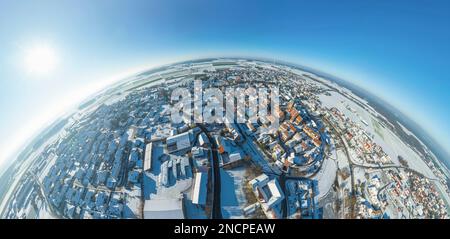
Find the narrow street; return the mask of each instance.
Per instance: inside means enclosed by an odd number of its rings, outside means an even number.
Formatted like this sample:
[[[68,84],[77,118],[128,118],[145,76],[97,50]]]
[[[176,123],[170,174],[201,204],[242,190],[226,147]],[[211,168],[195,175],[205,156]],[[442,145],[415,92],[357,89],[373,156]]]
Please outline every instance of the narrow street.
[[[221,204],[221,185],[220,172],[218,152],[218,148],[216,143],[212,136],[209,133],[205,126],[201,124],[197,124],[197,125],[206,135],[211,144],[211,152],[213,157],[212,162],[212,166],[211,171],[212,169],[213,183],[213,204],[211,214],[211,218],[214,219],[222,219]]]

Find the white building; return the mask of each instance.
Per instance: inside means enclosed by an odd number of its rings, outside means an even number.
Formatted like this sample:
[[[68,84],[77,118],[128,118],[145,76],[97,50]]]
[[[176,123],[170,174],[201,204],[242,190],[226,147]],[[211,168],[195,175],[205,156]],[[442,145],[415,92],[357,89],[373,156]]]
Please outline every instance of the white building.
[[[151,170],[152,162],[152,151],[153,145],[154,144],[150,143],[146,145],[145,153],[144,164],[144,171],[149,171]]]
[[[182,208],[182,199],[177,198],[169,199],[164,198],[162,199],[158,199],[146,200],[144,206],[144,219],[184,219],[184,216]]]
[[[249,182],[256,196],[260,202],[262,207],[268,216],[277,218],[281,218],[281,203],[284,199],[284,194],[279,184],[277,179],[270,179],[266,174],[262,174]],[[267,213],[271,211],[273,214]]]
[[[194,186],[192,194],[192,203],[195,204],[204,205],[206,204],[207,190],[207,185],[208,177],[207,173],[203,173],[199,172],[200,173],[196,173]]]
[[[191,147],[191,142],[189,134],[189,132],[186,132],[184,133],[169,137],[166,142],[167,146],[168,152],[171,153],[186,149]]]

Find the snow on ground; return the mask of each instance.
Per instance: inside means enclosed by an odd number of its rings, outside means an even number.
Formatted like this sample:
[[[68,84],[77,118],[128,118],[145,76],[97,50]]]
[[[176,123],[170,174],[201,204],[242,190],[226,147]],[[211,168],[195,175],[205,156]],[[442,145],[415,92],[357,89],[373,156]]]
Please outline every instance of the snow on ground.
[[[353,121],[357,123],[365,129],[369,134],[374,135],[373,141],[382,147],[384,151],[388,154],[394,163],[398,164],[398,156],[401,155],[404,159],[408,161],[409,167],[418,171],[431,178],[435,178],[435,176],[423,160],[416,153],[391,131],[380,124],[377,119],[372,116],[369,112],[350,100],[349,100],[342,95],[336,92],[330,92],[331,96],[321,95],[319,97],[323,105],[328,108],[335,107],[338,109]],[[362,123],[361,119],[368,123],[368,126]],[[348,109],[347,105],[354,111]]]
[[[366,176],[365,178],[366,170],[364,168],[358,167],[354,167],[353,172],[353,173],[355,184],[357,184],[357,183],[366,181]]]
[[[434,181],[432,182],[438,191],[441,196],[444,200],[445,203],[447,207],[447,212],[450,213],[450,196],[446,191],[446,187],[441,183],[437,181]]]
[[[338,151],[337,149],[337,165],[340,169],[349,168],[349,165],[346,154],[345,153],[343,150],[339,149]]]
[[[397,124],[400,125],[400,126],[404,132],[410,136],[414,137],[422,146],[422,147],[427,148],[427,146],[413,133],[402,124],[401,123],[397,121]],[[435,154],[434,156],[433,154],[434,158],[436,158]],[[430,153],[432,153],[431,151]]]
[[[191,188],[192,184],[192,178],[187,178],[189,179],[185,179],[177,180],[175,184],[171,186],[167,187],[163,186],[158,186],[157,190],[157,194],[153,195],[151,195],[151,199],[160,198],[179,198],[181,193],[185,192],[186,191]]]
[[[55,164],[56,160],[57,160],[58,156],[54,154],[52,154],[46,159],[47,161],[45,167],[41,172],[39,176],[38,175],[39,182],[43,183],[43,182],[45,178],[48,174],[50,170]]]
[[[310,179],[317,180],[318,182],[319,195],[316,195],[319,200],[327,194],[331,188],[334,182],[336,176],[337,168],[336,162],[334,160],[327,158],[323,163],[322,167],[318,173],[312,178]]]
[[[343,150],[339,149],[338,151],[337,149],[337,166],[342,172],[346,172],[348,173],[348,177],[344,180],[342,180],[342,177],[338,177],[339,180],[340,178],[339,184],[340,182],[340,187],[344,189],[342,190],[346,190],[351,191],[351,182],[350,169],[348,161],[345,153]]]
[[[180,194],[188,190],[192,185],[193,177],[182,179],[174,180],[174,184],[173,184],[168,187],[160,185],[159,178],[160,173],[161,169],[161,161],[159,160],[160,156],[164,153],[164,148],[162,142],[155,142],[153,146],[152,161],[152,169],[150,173],[145,173],[143,179],[144,177],[144,199],[146,200],[158,198],[179,198]]]
[[[42,219],[58,219],[57,217],[53,216],[48,207],[47,204],[45,204],[38,210],[37,214],[37,218]]]
[[[246,206],[247,202],[243,189],[243,182],[245,171],[245,167],[239,167],[230,170],[226,170],[220,169],[221,181],[221,194],[222,214],[223,218],[228,219],[234,219],[245,218],[242,209]]]
[[[371,120],[372,116],[368,111],[339,93],[335,92],[329,92],[332,96],[323,95],[319,95],[319,99],[322,103],[322,106],[329,108],[335,107],[341,112],[348,117],[354,122],[357,123],[365,129],[370,133],[373,134],[375,133],[372,125],[371,124]],[[367,126],[361,121],[363,120],[369,124],[369,126]]]
[[[204,209],[200,206],[192,203],[192,190],[190,190],[186,195],[184,202],[185,209],[185,213],[186,213],[185,217],[189,219],[208,219],[207,215],[205,213]]]
[[[126,198],[126,201],[124,206],[123,215],[124,218],[128,218],[133,219],[138,218],[142,218],[142,214],[141,209],[143,205],[142,206],[141,193],[142,195],[141,190],[139,187],[134,187],[128,194]]]
[[[143,176],[144,184],[143,194],[144,196],[144,200],[149,200],[151,195],[157,193],[158,177],[160,173],[161,162],[159,158],[164,152],[163,145],[159,142],[155,142],[154,144],[153,142],[152,164],[152,168],[151,173],[144,173],[144,178]]]
[[[168,187],[160,185],[159,178],[161,171],[161,163],[160,158],[164,153],[164,145],[160,142],[153,142],[152,163],[152,168],[151,172],[144,173],[144,189],[143,193],[144,197],[144,200],[161,199],[180,198],[183,193],[184,195],[184,204],[185,208],[186,218],[197,219],[207,219],[204,209],[199,206],[192,203],[192,192],[193,180],[192,176],[184,179],[180,179],[174,180],[174,184],[172,184]]]
[[[404,159],[408,161],[408,166],[413,169],[417,170],[426,176],[432,178],[436,178],[431,170],[425,162],[420,157],[420,156],[407,145],[396,136],[395,134],[388,130],[383,128],[384,140],[384,144],[387,146],[382,145],[383,149],[391,158],[394,162],[397,161],[398,156],[401,155]]]

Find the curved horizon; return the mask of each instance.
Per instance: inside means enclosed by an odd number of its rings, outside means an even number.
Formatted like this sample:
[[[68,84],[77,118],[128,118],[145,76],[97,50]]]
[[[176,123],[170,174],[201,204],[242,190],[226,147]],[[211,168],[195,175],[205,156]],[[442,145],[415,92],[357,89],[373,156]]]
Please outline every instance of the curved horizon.
[[[72,103],[71,109],[67,109],[57,113],[43,125],[40,126],[36,131],[32,133],[30,138],[24,140],[14,153],[6,157],[13,160],[7,164],[4,161],[0,163],[0,176],[4,172],[16,161],[22,150],[30,146],[33,141],[46,131],[50,129],[57,121],[65,116],[70,117],[70,113],[75,113],[79,106],[109,89],[126,82],[131,78],[149,71],[154,71],[165,67],[193,62],[204,62],[217,59],[231,59],[254,60],[277,65],[284,65],[292,68],[296,68],[324,78],[337,84],[349,90],[363,98],[369,96],[375,97],[387,104],[398,112],[390,112],[394,114],[401,113],[403,116],[399,118],[405,121],[404,117],[416,125],[412,126],[407,122],[400,122],[415,135],[436,157],[448,167],[450,167],[449,153],[444,146],[437,142],[437,139],[410,117],[407,113],[403,112],[396,107],[392,105],[373,92],[361,86],[356,84],[350,80],[340,78],[324,71],[298,63],[292,62],[277,58],[260,56],[241,56],[235,55],[223,56],[215,55],[213,56],[184,59],[144,68],[131,73],[127,73],[121,78],[117,77],[112,81],[94,91],[90,92],[87,96]],[[341,84],[343,83],[363,89],[367,95],[361,95],[353,89]],[[438,149],[430,145],[429,139],[423,139],[424,136],[428,137],[438,145]],[[30,140],[31,142],[27,144],[25,140]],[[386,109],[390,111],[393,109]]]
[[[134,5],[118,1],[92,1],[63,2],[51,0],[36,1],[0,1],[0,40],[5,43],[0,46],[0,62],[2,66],[0,88],[0,131],[4,136],[0,141],[0,159],[19,144],[15,138],[26,139],[49,119],[54,111],[60,111],[72,104],[93,85],[101,85],[103,77],[117,74],[131,68],[151,63],[174,62],[174,58],[190,59],[201,56],[230,54],[282,59],[325,72],[363,88],[389,103],[419,125],[449,154],[450,133],[448,101],[450,63],[447,59],[450,54],[449,42],[450,32],[447,23],[450,18],[448,1],[439,1],[429,4],[418,1],[398,2],[362,1],[302,1],[271,3],[256,1],[230,3],[210,2],[201,0],[192,2],[178,1],[135,1]],[[32,54],[37,54],[48,63],[48,75],[32,74],[27,71],[42,63]]]

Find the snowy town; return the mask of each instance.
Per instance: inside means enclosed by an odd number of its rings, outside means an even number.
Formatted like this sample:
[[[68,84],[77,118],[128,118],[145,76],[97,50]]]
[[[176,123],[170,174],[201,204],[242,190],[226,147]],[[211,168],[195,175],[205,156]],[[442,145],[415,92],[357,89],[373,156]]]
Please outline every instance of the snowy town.
[[[285,65],[253,60],[235,59],[214,59],[181,63],[142,73],[120,82],[79,106],[62,127],[38,149],[26,158],[29,162],[2,203],[4,209],[0,215],[5,218],[150,219],[188,218],[199,219],[218,218],[231,219],[250,218],[291,219],[352,218],[364,219],[401,218],[448,218],[450,201],[448,171],[428,154],[414,148],[397,135],[390,121],[359,96],[335,83],[315,74]],[[202,93],[211,86],[220,89],[233,88],[254,89],[275,87],[279,88],[280,104],[274,112],[279,118],[279,127],[267,132],[258,129],[268,126],[273,119],[264,118],[253,119],[249,111],[244,112],[245,123],[229,120],[215,123],[171,122],[171,109],[174,104],[170,97],[174,89],[183,87],[192,92],[196,91],[194,81],[201,81]],[[202,107],[208,103],[194,98],[194,106]],[[248,94],[246,103],[250,102],[255,95]]]

